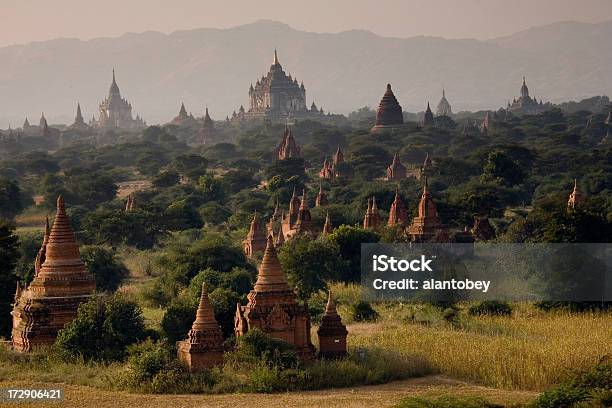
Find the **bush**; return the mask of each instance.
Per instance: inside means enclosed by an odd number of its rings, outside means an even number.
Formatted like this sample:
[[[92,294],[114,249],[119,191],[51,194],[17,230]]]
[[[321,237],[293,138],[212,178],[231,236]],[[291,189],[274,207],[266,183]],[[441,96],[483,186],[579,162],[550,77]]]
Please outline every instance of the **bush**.
[[[248,363],[253,364],[258,363],[262,363],[270,367],[284,368],[297,367],[299,362],[297,355],[294,350],[294,346],[281,340],[269,336],[256,328],[248,331],[245,335],[239,337],[237,340],[236,350],[230,358],[236,363]]]
[[[101,246],[90,245],[92,246],[83,246],[80,250],[82,259],[90,272],[94,275],[96,283],[96,289],[99,291],[107,291],[111,292],[115,291],[129,274],[127,267],[121,261],[116,258],[114,253],[111,249]]]
[[[350,309],[351,314],[354,320],[358,322],[361,321],[372,321],[377,319],[379,315],[371,306],[368,302],[361,301],[352,305]]]
[[[512,311],[512,307],[506,302],[491,300],[493,301],[483,301],[477,304],[470,307],[468,313],[473,316],[487,315],[506,316],[511,315]]]
[[[183,300],[177,300],[170,305],[163,316],[161,323],[161,328],[163,336],[172,344],[180,340],[185,339],[195,319],[197,307],[197,304]]]
[[[466,397],[452,396],[443,396],[432,398],[411,397],[402,399],[399,404],[396,405],[396,408],[502,408],[502,405],[493,404],[479,397]]]
[[[145,330],[144,321],[141,310],[136,304],[119,296],[95,296],[79,306],[76,318],[59,331],[55,345],[61,357],[66,360],[71,360],[81,357],[85,360],[115,361],[124,359],[128,346],[141,340],[145,337]]]

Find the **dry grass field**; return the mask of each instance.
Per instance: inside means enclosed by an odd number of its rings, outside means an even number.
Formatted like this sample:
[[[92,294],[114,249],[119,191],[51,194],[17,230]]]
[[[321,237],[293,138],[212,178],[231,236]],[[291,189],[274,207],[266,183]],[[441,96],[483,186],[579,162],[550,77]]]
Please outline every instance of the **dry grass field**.
[[[101,390],[83,386],[69,385],[63,386],[65,391],[65,401],[60,404],[54,403],[43,404],[39,403],[19,404],[20,408],[30,407],[34,408],[45,407],[79,408],[84,407],[109,408],[201,408],[233,408],[237,406],[248,406],[252,408],[288,408],[292,407],[309,408],[324,408],[393,407],[402,398],[408,396],[436,396],[448,394],[464,396],[481,396],[494,403],[519,404],[532,400],[537,394],[530,392],[501,390],[474,385],[440,376],[430,376],[400,381],[381,385],[342,389],[274,394],[237,394],[215,395],[145,395]],[[32,385],[42,387],[42,383],[35,383],[24,381],[0,381],[0,387],[26,387]],[[44,384],[51,387],[57,384]]]

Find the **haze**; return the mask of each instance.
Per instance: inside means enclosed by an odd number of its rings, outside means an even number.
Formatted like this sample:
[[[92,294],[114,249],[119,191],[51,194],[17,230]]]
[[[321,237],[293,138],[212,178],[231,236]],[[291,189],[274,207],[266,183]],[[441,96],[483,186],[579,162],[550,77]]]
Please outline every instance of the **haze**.
[[[102,3],[87,5],[82,0],[56,0],[49,2],[30,0],[0,0],[0,46],[46,40],[62,37],[72,37],[82,39],[120,35],[126,32],[158,31],[169,33],[176,30],[205,27],[226,28],[263,19],[282,21],[298,29],[317,32],[336,32],[354,29],[366,29],[380,35],[405,38],[419,35],[438,36],[446,38],[466,38],[487,39],[510,34],[534,26],[561,21],[601,22],[612,18],[612,0],[515,0],[511,2],[504,0],[376,0],[314,0],[302,1],[278,0],[234,0],[227,2],[192,0],[163,1],[159,0],[106,0]]]

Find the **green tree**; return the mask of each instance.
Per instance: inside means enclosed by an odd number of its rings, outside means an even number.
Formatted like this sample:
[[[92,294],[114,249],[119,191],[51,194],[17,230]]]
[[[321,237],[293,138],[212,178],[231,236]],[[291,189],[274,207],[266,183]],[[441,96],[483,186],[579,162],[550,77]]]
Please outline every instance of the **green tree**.
[[[118,361],[125,358],[128,346],[144,339],[145,335],[144,319],[140,308],[135,303],[117,295],[111,296],[95,296],[79,306],[76,318],[59,331],[55,344],[61,356],[67,360],[82,357],[86,360],[111,361]]]
[[[337,246],[326,240],[312,240],[306,237],[299,237],[288,242],[282,247],[279,255],[279,259],[288,278],[290,285],[296,289],[298,297],[303,300],[308,300],[311,295],[326,288],[326,281],[331,280],[336,280],[340,278],[339,271],[345,269],[345,264],[341,258]]]
[[[21,193],[18,182],[4,178],[0,178],[0,217],[8,218],[12,218],[23,210],[24,204],[22,201]]]
[[[496,151],[489,154],[483,168],[482,180],[486,182],[491,182],[511,186],[521,183],[526,176],[523,170],[512,158],[500,151]]]
[[[346,263],[346,267],[342,269],[340,279],[344,282],[359,282],[361,279],[361,243],[376,243],[380,240],[380,236],[375,232],[355,226],[342,225],[331,233],[328,238],[330,242],[336,245],[339,251],[340,256]]]
[[[14,233],[14,227],[4,220],[0,218],[0,316],[3,316],[0,320],[0,336],[9,337],[12,324],[10,316],[11,307],[14,297],[16,286],[17,277],[15,275],[15,267],[19,258],[19,242],[18,238]]]
[[[171,166],[179,173],[183,175],[192,179],[197,180],[201,176],[205,175],[208,162],[205,157],[195,154],[186,154],[177,156],[172,162]]]
[[[81,258],[90,272],[94,275],[96,282],[96,289],[99,291],[105,291],[112,292],[116,290],[129,274],[127,267],[116,257],[114,251],[102,246],[90,245],[80,247]]]
[[[178,173],[174,171],[164,171],[155,176],[152,181],[152,185],[157,188],[170,187],[178,184],[180,178]]]

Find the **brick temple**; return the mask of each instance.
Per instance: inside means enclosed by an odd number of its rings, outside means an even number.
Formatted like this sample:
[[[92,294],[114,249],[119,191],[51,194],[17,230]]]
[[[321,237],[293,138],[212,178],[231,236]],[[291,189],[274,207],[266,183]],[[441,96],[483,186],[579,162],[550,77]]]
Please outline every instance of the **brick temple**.
[[[333,299],[331,291],[329,291],[327,304],[325,312],[321,319],[321,324],[317,331],[319,342],[319,356],[326,358],[336,358],[343,357],[347,352],[347,338],[348,332],[345,325],[342,323],[341,318],[337,312],[336,306]]]
[[[276,250],[271,236],[269,236],[263,258],[254,287],[247,296],[248,302],[247,306],[237,305],[234,330],[237,337],[244,335],[250,330],[257,328],[272,337],[282,340],[295,346],[296,350],[302,359],[309,360],[314,359],[315,349],[310,338],[311,321],[307,306],[298,304],[295,294],[289,286],[277,256]]]
[[[87,270],[80,257],[79,248],[66,213],[64,201],[60,194],[57,200],[57,211],[52,227],[47,229],[35,263],[35,275],[31,283],[23,291],[18,285],[13,312],[12,346],[15,351],[28,352],[39,346],[53,345],[59,330],[76,317],[78,306],[89,299],[95,290],[95,279]]]

